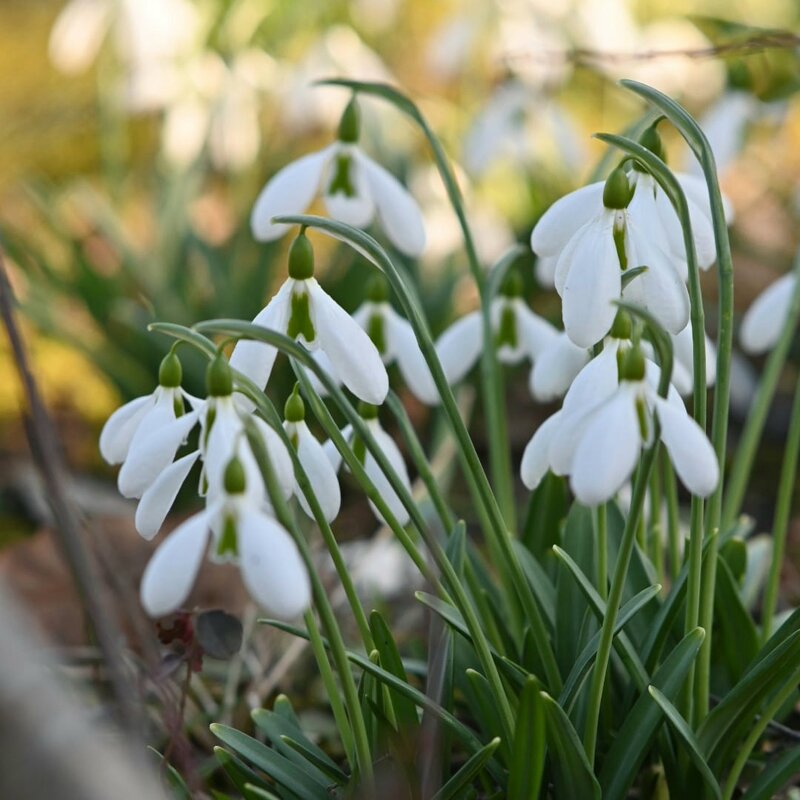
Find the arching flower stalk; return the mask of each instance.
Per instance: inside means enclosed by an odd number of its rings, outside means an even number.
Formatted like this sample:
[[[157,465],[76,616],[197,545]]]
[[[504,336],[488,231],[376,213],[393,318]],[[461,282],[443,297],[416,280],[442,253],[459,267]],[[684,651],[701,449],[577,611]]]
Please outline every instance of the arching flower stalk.
[[[293,243],[289,255],[289,277],[269,303],[254,319],[253,323],[286,335],[300,342],[312,351],[320,349],[328,359],[336,376],[362,401],[374,404],[382,403],[388,391],[388,377],[380,354],[369,337],[353,318],[324,291],[314,277],[314,259],[312,246],[302,230]],[[241,340],[236,344],[231,357],[231,366],[244,374],[260,387],[266,387],[278,352],[275,347],[261,342]]]
[[[289,226],[272,222],[273,216],[299,214],[305,210],[319,193],[330,216],[342,222],[361,228],[368,226],[376,215],[392,244],[405,254],[414,257],[419,256],[424,250],[426,238],[422,212],[413,197],[394,176],[362,152],[358,145],[360,129],[358,108],[354,97],[345,109],[340,122],[337,142],[320,151],[303,157],[281,169],[266,185],[257,200],[250,218],[254,237],[264,242],[282,237]]]

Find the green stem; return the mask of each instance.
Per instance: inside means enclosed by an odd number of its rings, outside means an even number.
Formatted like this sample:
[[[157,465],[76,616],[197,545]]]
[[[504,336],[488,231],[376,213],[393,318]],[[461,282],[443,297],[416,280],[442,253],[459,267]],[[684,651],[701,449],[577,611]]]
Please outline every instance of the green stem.
[[[762,640],[765,644],[770,636],[779,592],[780,576],[797,469],[798,453],[800,449],[800,379],[797,381],[791,415],[791,419],[781,472],[772,533],[772,558],[762,606]]]
[[[592,680],[589,693],[583,742],[590,766],[594,763],[600,712],[609,662],[613,643],[615,625],[621,602],[628,570],[635,543],[639,520],[642,515],[647,487],[657,448],[653,445],[643,456],[636,478],[629,512],[615,565],[596,657],[592,673]],[[657,434],[655,438],[656,444],[658,440]]]
[[[655,568],[659,583],[664,584],[664,559],[663,534],[661,525],[663,500],[662,495],[661,460],[660,453],[663,448],[659,446],[659,452],[656,457],[650,484],[650,528],[648,536],[648,550],[649,556]]]
[[[800,670],[795,670],[791,677],[764,710],[750,731],[745,741],[738,751],[737,757],[728,775],[723,791],[723,800],[731,800],[734,795],[740,775],[758,741],[775,716],[795,692],[800,675]]]
[[[691,519],[688,562],[689,570],[687,584],[687,596],[684,632],[688,633],[696,628],[700,617],[703,562],[703,546],[704,536],[703,519],[704,505],[702,499],[696,496],[692,496],[691,503]],[[692,721],[694,711],[703,701],[702,694],[704,690],[700,686],[700,682],[695,689],[695,670],[690,667],[684,687],[684,706],[683,713],[686,720]],[[694,695],[699,692],[699,698]]]
[[[761,376],[759,384],[738,443],[733,464],[727,484],[722,517],[722,528],[726,530],[731,526],[740,512],[746,488],[748,484],[755,456],[776,388],[800,320],[800,249],[794,259],[793,271],[796,277],[796,282],[788,314],[783,326],[777,343],[770,353]]]
[[[668,542],[668,549],[670,565],[670,574],[673,582],[677,579],[681,568],[681,547],[680,520],[676,477],[666,449],[662,448],[661,452],[662,460],[662,474],[664,482],[664,490],[667,506]]]
[[[596,536],[597,570],[597,587],[600,597],[605,601],[608,594],[608,547],[607,524],[607,504],[604,503],[596,508],[596,526],[597,532]]]

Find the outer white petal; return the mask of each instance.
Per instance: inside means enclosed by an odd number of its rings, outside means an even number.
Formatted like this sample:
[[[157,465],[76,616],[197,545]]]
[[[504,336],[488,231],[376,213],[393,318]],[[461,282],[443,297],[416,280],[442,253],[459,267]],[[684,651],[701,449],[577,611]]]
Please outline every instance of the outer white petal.
[[[564,416],[570,416],[576,414],[581,414],[607,399],[615,392],[618,386],[618,377],[617,354],[622,341],[608,337],[605,342],[603,350],[580,371],[573,381],[564,399],[563,406]]]
[[[655,398],[655,407],[661,426],[661,439],[666,447],[679,477],[689,491],[702,497],[707,497],[713,492],[719,482],[719,467],[712,445],[696,421],[686,413],[685,408],[678,409],[672,404],[660,398]]]
[[[614,243],[612,226],[606,217],[587,228],[575,248],[570,269],[564,284],[562,309],[565,328],[570,338],[576,345],[589,348],[602,339],[610,329],[617,311],[614,301],[619,299],[621,292],[621,271],[618,257]]]
[[[536,261],[534,269],[535,276],[541,286],[550,289],[555,288],[555,276],[556,266],[558,262],[558,256],[540,256]]]
[[[104,0],[70,0],[58,16],[51,32],[49,44],[49,55],[54,65],[61,71],[69,74],[82,72],[88,68],[97,55],[109,25],[112,5]]]
[[[322,349],[317,349],[311,352],[311,356],[317,363],[337,385],[341,385],[342,381],[338,376],[329,358]],[[325,386],[313,371],[303,366],[301,366],[311,382],[313,389],[322,397],[328,397],[328,391]]]
[[[153,483],[144,492],[136,510],[135,519],[135,526],[140,535],[147,540],[152,539],[159,531],[185,480],[199,456],[199,451],[195,451],[177,460],[163,470]]]
[[[448,383],[452,385],[461,381],[475,364],[481,352],[483,345],[483,335],[481,311],[473,311],[457,320],[441,334],[436,343],[436,350]]]
[[[413,394],[424,403],[431,405],[437,405],[441,400],[427,363],[420,349],[414,330],[409,322],[390,309],[384,318],[386,336],[389,350],[393,355],[406,384]]]
[[[229,462],[236,452],[239,439],[244,437],[242,420],[235,401],[231,398],[217,398],[214,407],[215,411],[210,431],[207,432],[205,425],[201,437],[205,478],[208,483],[208,490],[211,495],[222,491],[223,486],[224,472]],[[244,448],[238,452],[240,456],[244,452],[250,448]]]
[[[672,382],[681,395],[685,396],[691,392],[693,387],[693,351],[692,328],[691,323],[680,332],[672,335],[674,360]],[[714,386],[716,374],[716,349],[708,336],[704,334],[706,371],[706,386]]]
[[[242,340],[235,345],[229,361],[231,368],[237,370],[249,378],[260,388],[265,387],[267,383],[278,352],[276,348],[261,342]],[[253,324],[285,334],[287,329],[291,307],[291,297],[295,281],[290,279],[285,282],[263,310],[253,320]]]
[[[269,516],[255,511],[245,510],[238,518],[238,538],[240,553],[240,567],[245,585],[256,602],[278,618],[293,619],[308,609],[311,601],[311,589],[308,574],[297,547],[285,529]]]
[[[287,500],[293,494],[295,483],[294,468],[292,459],[281,437],[273,430],[269,424],[259,417],[253,417],[254,421],[262,436],[283,496]]]
[[[561,198],[548,209],[538,221],[531,234],[531,248],[538,256],[557,256],[566,245],[570,238],[587,222],[604,209],[602,198],[605,182],[598,182],[583,187]]]
[[[520,470],[523,483],[530,491],[536,488],[550,468],[550,448],[553,437],[559,426],[561,412],[556,412],[539,426],[528,443],[523,454]]]
[[[585,348],[576,347],[565,333],[561,332],[553,337],[548,345],[538,354],[530,375],[529,388],[534,398],[541,402],[550,402],[564,395],[576,377],[589,362],[590,352]]]
[[[689,322],[690,306],[688,291],[670,256],[663,251],[656,243],[646,241],[651,232],[640,228],[632,219],[629,225],[629,233],[637,259],[636,266],[646,266],[647,270],[633,279],[626,287],[624,293],[625,299],[642,307],[653,315],[669,333],[677,333],[684,329]]]
[[[400,525],[406,525],[410,518],[407,510],[391,486],[387,478],[371,454],[367,451],[364,464],[365,472],[374,484]],[[399,450],[393,439],[382,429],[376,419],[367,423],[371,433],[378,446],[383,452],[392,468],[410,493],[411,489],[410,481],[405,463]],[[369,504],[378,519],[384,522],[383,518],[370,500]]]
[[[716,249],[712,223],[708,212],[703,210],[708,205],[700,206],[687,194],[687,203],[698,262],[701,268],[706,269],[712,265],[716,258]],[[661,221],[666,234],[666,239],[671,253],[681,259],[685,259],[685,250],[682,231],[677,214],[669,200],[664,193],[659,190],[656,196],[656,204]]]
[[[586,429],[576,450],[571,475],[571,486],[578,500],[588,506],[595,506],[612,498],[630,476],[634,468],[641,449],[641,437],[635,405],[635,396],[630,387],[622,386],[616,395],[605,404],[594,416],[590,425]]]
[[[205,511],[190,518],[179,526],[157,549],[145,569],[142,579],[140,590],[141,601],[144,608],[151,617],[160,617],[175,611],[184,603],[191,590],[208,544],[209,534],[209,517]]]
[[[354,192],[353,196],[348,196],[340,192],[329,194],[330,183],[333,179],[338,152],[332,157],[323,179],[323,200],[326,208],[331,217],[349,225],[360,228],[369,225],[375,215],[375,202],[372,196],[372,191],[362,164],[355,156],[358,152],[357,148],[338,144],[338,150],[344,155],[349,153],[351,159],[350,164],[350,179]]]
[[[341,495],[337,472],[323,447],[308,428],[305,422],[301,421],[293,426],[286,422],[287,430],[292,427],[297,437],[297,454],[327,521],[331,522],[338,514],[341,502]],[[302,508],[309,517],[313,516],[303,493],[299,486],[295,485],[295,493]]]
[[[160,426],[134,442],[120,471],[118,478],[118,490],[126,497],[140,497],[159,475],[173,460],[178,449],[198,420],[198,413],[193,411],[178,418],[173,422]]]
[[[419,257],[425,248],[426,236],[423,215],[417,202],[404,186],[389,172],[364,154],[357,151],[356,157],[363,169],[371,190],[372,197],[376,207],[381,224],[391,242],[402,252],[412,257]]]
[[[312,278],[307,283],[312,306],[311,312],[320,346],[329,358],[335,371],[347,388],[360,399],[368,403],[378,405],[383,402],[388,391],[388,375],[378,350],[360,326]]]
[[[746,91],[726,91],[718,101],[706,112],[701,121],[701,125],[708,138],[714,153],[717,168],[720,173],[728,167],[738,155],[741,149],[746,126],[755,114],[759,102]],[[696,160],[692,159],[690,170],[698,176],[702,176],[702,171]]]
[[[795,285],[794,274],[788,274],[779,279],[759,295],[744,315],[739,334],[741,345],[746,352],[753,354],[765,352],[776,345],[789,312]]]
[[[322,446],[324,454],[332,466],[335,472],[338,472],[342,464],[343,459],[341,454],[335,445],[333,440],[328,439]],[[343,438],[349,443],[352,438],[352,426],[348,425],[340,431]]]
[[[710,219],[711,215],[709,196],[707,186],[704,178],[684,173],[676,172],[675,176],[680,183],[686,195],[698,208],[698,210]],[[734,221],[735,215],[735,210],[730,200],[724,194],[722,197],[723,209],[726,221],[729,225]]]
[[[337,145],[332,145],[320,151],[307,155],[285,166],[270,179],[259,194],[251,215],[251,226],[254,237],[262,242],[278,239],[288,230],[289,226],[282,224],[272,224],[272,216],[300,214],[307,208],[319,190],[323,172]]]
[[[536,360],[552,341],[557,330],[552,324],[535,313],[520,299],[515,299],[514,304],[514,309],[517,321],[517,327],[518,335],[521,339],[526,353],[531,360]]]
[[[155,402],[155,397],[151,394],[134,399],[117,409],[106,422],[100,434],[99,447],[102,457],[110,464],[122,463],[126,458],[131,441],[142,419],[153,406]]]

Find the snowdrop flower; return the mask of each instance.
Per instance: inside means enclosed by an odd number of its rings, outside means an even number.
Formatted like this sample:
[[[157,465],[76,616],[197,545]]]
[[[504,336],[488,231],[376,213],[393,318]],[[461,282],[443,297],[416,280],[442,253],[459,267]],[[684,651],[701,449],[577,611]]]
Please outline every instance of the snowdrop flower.
[[[312,246],[302,231],[292,244],[289,257],[289,277],[269,303],[253,320],[254,324],[276,331],[300,342],[313,351],[320,348],[329,360],[337,377],[362,401],[374,404],[382,403],[388,391],[388,377],[380,353],[363,329],[321,287],[314,277],[314,262]],[[236,344],[229,363],[261,387],[266,386],[277,354],[277,349],[261,342],[241,340]]]
[[[498,359],[505,364],[516,364],[527,358],[533,362],[551,340],[556,328],[532,311],[521,298],[522,286],[518,276],[512,272],[505,280],[498,297],[493,300],[491,306],[491,319]],[[477,310],[459,319],[443,332],[437,341],[436,348],[444,372],[450,384],[455,384],[463,379],[477,360],[484,346],[481,312]]]
[[[693,390],[694,374],[692,327],[691,323],[678,334],[671,334],[674,360],[671,381],[681,396],[686,396],[691,394]],[[716,348],[708,336],[704,334],[706,377],[706,386],[710,387],[714,385],[716,377]]]
[[[303,213],[320,191],[328,213],[337,220],[358,227],[366,227],[377,215],[386,234],[394,246],[407,255],[417,258],[425,248],[425,229],[421,211],[413,197],[394,176],[363,153],[358,147],[359,127],[357,106],[354,98],[345,110],[339,128],[338,141],[318,152],[305,156],[281,169],[266,185],[257,199],[251,217],[251,226],[255,237],[263,242],[281,238],[287,229],[286,225],[272,223],[272,216]]]
[[[760,354],[771,349],[777,344],[782,329],[789,315],[793,299],[796,292],[796,273],[790,273],[780,278],[759,295],[746,312],[743,318],[739,336],[741,345],[746,352],[752,354]]]
[[[558,331],[552,334],[549,341],[538,354],[530,374],[529,388],[533,397],[540,402],[552,402],[566,393],[575,378],[590,360],[590,350],[575,345],[565,332]]]
[[[310,431],[305,421],[305,409],[303,401],[299,394],[299,388],[296,384],[293,391],[286,403],[284,413],[284,428],[295,450],[321,508],[326,520],[330,523],[338,514],[341,502],[341,494],[337,474],[322,445]],[[309,517],[313,515],[303,492],[295,480],[294,492],[302,509]]]
[[[380,467],[364,444],[354,433],[352,427],[348,425],[341,432],[363,465],[366,474],[375,486],[399,524],[404,526],[409,522],[410,518],[407,510],[394,490]],[[378,419],[377,407],[362,404],[358,410],[377,445],[383,453],[394,471],[410,494],[411,486],[405,463],[399,449],[394,441],[383,429]],[[330,439],[324,446],[325,452],[334,470],[338,471],[342,463],[342,457]],[[369,505],[378,520],[385,524],[384,518],[370,500]]]
[[[159,531],[179,491],[197,460],[202,456],[203,466],[200,479],[200,494],[212,500],[222,492],[224,469],[235,454],[246,472],[249,488],[254,491],[263,485],[263,479],[247,438],[244,415],[234,396],[231,370],[224,356],[220,354],[209,364],[207,372],[208,399],[198,405],[200,428],[199,448],[172,462],[168,461],[142,494],[135,515],[136,529],[144,539],[152,539]],[[252,419],[272,463],[284,498],[288,499],[293,492],[294,476],[292,461],[280,437],[260,418],[253,415]],[[268,508],[268,501],[264,499],[264,507]]]
[[[571,340],[580,347],[591,347],[608,332],[616,313],[615,301],[622,295],[622,272],[629,267],[647,265],[647,270],[628,284],[624,296],[650,311],[668,331],[676,333],[685,327],[689,318],[689,302],[688,291],[668,250],[665,238],[654,225],[652,214],[642,214],[641,209],[649,211],[646,193],[631,186],[627,175],[620,167],[612,172],[607,181],[582,188],[558,201],[543,215],[532,232],[531,246],[539,256],[558,256],[554,279],[556,288],[563,301],[562,313],[565,329]]]
[[[225,467],[221,493],[208,503],[206,509],[188,519],[166,538],[153,555],[144,572],[140,591],[142,604],[150,616],[159,617],[173,612],[185,602],[194,583],[204,556],[211,545],[209,558],[218,563],[231,562],[239,565],[245,585],[255,601],[276,616],[291,620],[309,608],[311,597],[309,576],[295,543],[283,527],[263,510],[261,487],[253,491],[247,471],[235,454]]]
[[[185,413],[184,399],[195,405],[201,402],[191,397],[180,388],[182,369],[178,358],[172,351],[163,359],[159,371],[159,385],[152,394],[134,399],[116,410],[107,421],[101,432],[99,444],[101,455],[110,464],[122,464],[118,479],[118,490],[126,497],[139,497],[174,458],[175,454],[199,419],[197,408]]]
[[[660,437],[681,480],[692,493],[705,497],[712,493],[719,481],[719,470],[714,451],[704,432],[688,414],[679,397],[675,400],[660,398],[646,377],[645,358],[640,348],[632,347],[626,351],[619,364],[619,381],[616,389],[588,412],[580,430],[569,470],[571,487],[578,500],[585,505],[594,506],[610,500],[630,478],[643,448],[652,446],[656,419],[660,425]],[[557,424],[550,419],[544,436],[552,439]]]

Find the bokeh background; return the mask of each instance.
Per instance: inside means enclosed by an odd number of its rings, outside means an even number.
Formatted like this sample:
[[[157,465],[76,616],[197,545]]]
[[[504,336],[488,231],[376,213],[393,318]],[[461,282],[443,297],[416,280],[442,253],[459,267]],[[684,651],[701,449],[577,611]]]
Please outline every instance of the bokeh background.
[[[423,0],[360,0],[317,3],[241,0],[5,0],[0,5],[0,228],[35,367],[71,466],[73,495],[98,528],[98,546],[114,552],[121,583],[134,587],[144,559],[130,522],[133,510],[115,495],[112,472],[100,460],[95,442],[104,419],[120,402],[151,391],[167,341],[145,330],[154,319],[185,323],[216,317],[252,318],[284,273],[285,241],[259,246],[248,232],[249,209],[265,180],[289,160],[329,142],[348,96],[342,89],[312,87],[317,78],[340,76],[395,83],[417,101],[456,164],[483,261],[488,266],[512,241],[525,241],[538,215],[555,199],[589,179],[604,153],[590,133],[622,130],[641,116],[641,106],[615,84],[620,77],[638,78],[672,94],[703,120],[717,150],[725,189],[737,213],[733,231],[738,311],[791,264],[798,241],[800,157],[800,63],[797,38],[800,8],[794,0],[493,0],[430,3]],[[69,611],[70,583],[44,531],[51,521],[25,445],[20,389],[4,340],[0,345],[0,568],[40,611],[47,629],[66,641],[81,640],[80,620]],[[411,265],[435,332],[474,303],[456,223],[423,140],[407,121],[385,103],[363,101],[363,147],[405,180],[424,208],[430,242],[420,263]],[[748,506],[763,530],[768,527],[789,399],[787,393],[776,401]],[[367,270],[348,250],[320,243],[326,286],[351,311],[362,301]],[[522,371],[509,380],[509,412],[517,457],[543,411],[533,406]],[[733,436],[746,408],[759,363],[740,359],[736,369]],[[528,290],[537,311],[556,319],[559,305],[527,268]],[[371,533],[362,508],[343,518],[342,536],[355,538]],[[672,165],[692,171],[685,148],[665,130]],[[188,389],[201,392],[202,363],[186,358]],[[785,581],[789,597],[800,598],[800,576],[790,562]],[[709,330],[714,330],[714,275],[706,278]],[[220,586],[211,586],[209,603],[229,598]],[[800,562],[796,531],[789,561]],[[417,422],[427,424],[424,410],[411,406]]]

